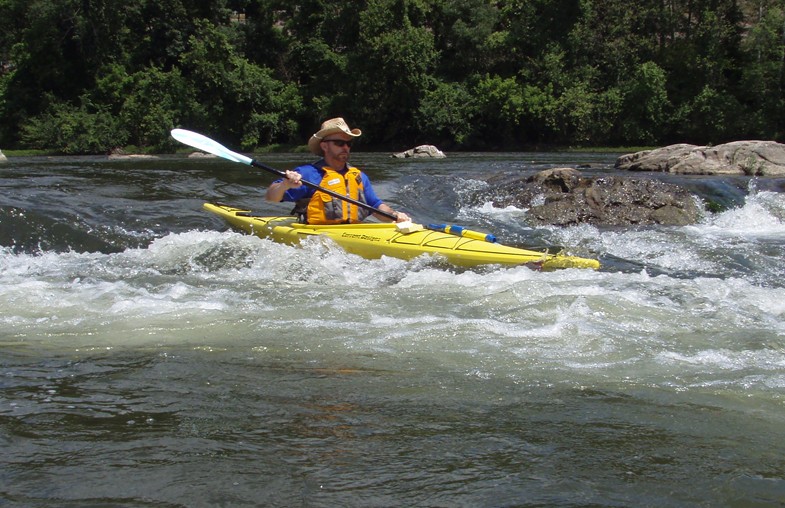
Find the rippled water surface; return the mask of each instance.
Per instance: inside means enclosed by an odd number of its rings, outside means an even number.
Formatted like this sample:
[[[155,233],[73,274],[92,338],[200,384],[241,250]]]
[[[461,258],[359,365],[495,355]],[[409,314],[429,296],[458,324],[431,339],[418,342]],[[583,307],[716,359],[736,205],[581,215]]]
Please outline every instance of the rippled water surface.
[[[526,225],[526,210],[469,205],[490,174],[526,175],[551,166],[581,166],[587,174],[613,174],[615,156],[574,153],[448,154],[448,159],[424,162],[389,159],[385,154],[357,154],[354,161],[369,170],[379,196],[423,222],[450,222],[493,233],[504,243],[521,246],[560,246],[577,255],[600,258],[603,270],[536,272],[524,267],[453,270],[434,260],[361,259],[318,241],[294,248],[232,232],[200,208],[204,201],[220,201],[275,215],[288,213],[288,205],[263,203],[262,192],[272,178],[261,171],[218,159],[11,158],[0,170],[0,506],[779,506],[785,504],[785,290],[782,261],[785,248],[785,197],[780,180],[704,177],[668,177],[721,208],[690,227],[536,228]],[[307,160],[307,155],[263,156],[264,163],[284,169]]]

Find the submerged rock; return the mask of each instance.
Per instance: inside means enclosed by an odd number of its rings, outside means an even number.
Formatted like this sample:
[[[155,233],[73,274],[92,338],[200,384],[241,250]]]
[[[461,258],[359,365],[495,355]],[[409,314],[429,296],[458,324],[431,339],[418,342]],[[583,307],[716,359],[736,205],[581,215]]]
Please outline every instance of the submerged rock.
[[[618,158],[615,167],[622,170],[637,171],[649,171],[685,174],[712,175],[785,176],[785,144],[769,141],[737,141],[711,147],[686,144],[676,144],[657,149],[628,154]]]
[[[503,183],[496,183],[492,190],[484,192],[480,199],[492,201],[496,207],[513,206],[528,210],[527,216],[533,225],[555,225],[564,226],[584,223],[606,226],[641,225],[684,225],[694,223],[699,219],[701,211],[694,196],[687,190],[679,186],[652,179],[638,179],[614,176],[604,177],[586,177],[574,168],[556,168],[540,172],[530,177]],[[493,177],[489,183],[494,184]]]

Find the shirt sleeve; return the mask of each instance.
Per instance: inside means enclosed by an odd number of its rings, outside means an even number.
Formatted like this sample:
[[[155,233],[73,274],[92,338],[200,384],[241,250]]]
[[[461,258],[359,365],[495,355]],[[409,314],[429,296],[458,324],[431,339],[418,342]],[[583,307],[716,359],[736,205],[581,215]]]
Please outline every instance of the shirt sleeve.
[[[314,194],[315,189],[304,185],[293,189],[288,189],[283,196],[282,201],[287,202],[295,202],[301,199],[309,198]],[[303,165],[293,170],[300,173],[303,181],[307,181],[318,185],[322,178],[320,174],[313,165]],[[274,183],[283,181],[279,179],[272,182]]]
[[[376,194],[367,175],[363,171],[362,176],[362,183],[363,183],[365,199],[367,204],[377,209],[383,202]]]

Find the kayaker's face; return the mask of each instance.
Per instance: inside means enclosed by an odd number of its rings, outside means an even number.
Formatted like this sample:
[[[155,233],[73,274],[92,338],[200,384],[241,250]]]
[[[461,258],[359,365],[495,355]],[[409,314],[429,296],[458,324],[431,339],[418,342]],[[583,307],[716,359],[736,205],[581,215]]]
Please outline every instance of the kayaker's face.
[[[321,142],[321,147],[324,152],[324,157],[327,162],[336,161],[343,165],[348,161],[351,149],[352,136],[341,133],[331,134]]]

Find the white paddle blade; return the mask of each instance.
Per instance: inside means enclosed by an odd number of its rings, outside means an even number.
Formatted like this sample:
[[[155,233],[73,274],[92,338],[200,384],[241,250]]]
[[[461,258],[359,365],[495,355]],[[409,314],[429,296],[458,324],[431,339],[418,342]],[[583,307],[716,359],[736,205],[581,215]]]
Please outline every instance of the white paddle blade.
[[[229,150],[225,147],[217,142],[201,134],[183,129],[172,129],[171,134],[174,139],[184,144],[226,159],[244,164],[251,165],[252,159],[248,157]]]

